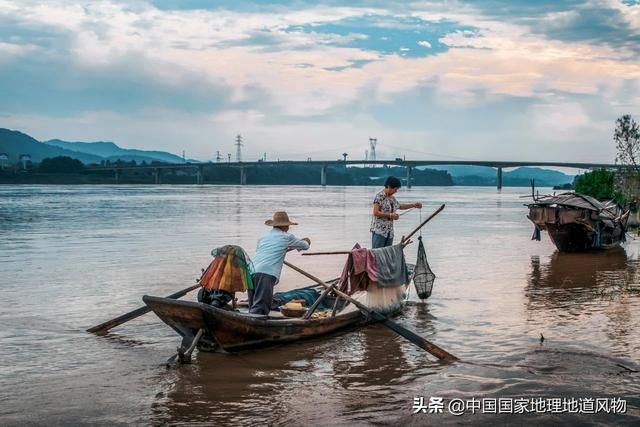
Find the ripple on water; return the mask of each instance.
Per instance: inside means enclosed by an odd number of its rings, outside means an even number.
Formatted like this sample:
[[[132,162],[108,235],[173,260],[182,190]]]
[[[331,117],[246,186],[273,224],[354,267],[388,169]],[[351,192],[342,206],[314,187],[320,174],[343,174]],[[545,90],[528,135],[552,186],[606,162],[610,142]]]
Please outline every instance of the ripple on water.
[[[300,223],[294,232],[310,236],[317,250],[342,250],[369,241],[371,196],[377,188],[347,187],[125,186],[0,186],[0,410],[2,424],[120,424],[423,425],[434,420],[411,412],[414,396],[472,399],[510,397],[622,397],[628,400],[627,416],[532,415],[518,420],[540,424],[632,424],[640,422],[638,367],[640,356],[640,291],[639,266],[640,241],[629,241],[623,249],[590,254],[558,254],[545,235],[541,242],[530,242],[531,229],[518,189],[416,187],[399,192],[398,199],[425,201],[422,217],[444,202],[447,208],[422,230],[430,265],[437,276],[432,296],[423,304],[412,291],[412,302],[396,321],[463,359],[463,363],[443,364],[381,325],[262,351],[237,354],[194,354],[194,363],[177,370],[165,370],[164,361],[174,353],[180,337],[151,313],[121,326],[102,338],[87,334],[83,329],[140,307],[142,294],[167,295],[190,285],[211,259],[210,249],[228,243],[240,244],[252,255],[264,222],[275,209],[284,209]],[[289,255],[293,263],[325,279],[338,276],[344,257],[304,257],[294,253]],[[514,418],[501,415],[452,417],[442,414],[437,423],[514,424]],[[397,223],[398,233],[406,233],[420,221],[419,211],[411,211]],[[298,275],[284,270],[278,290],[309,284]],[[415,261],[417,245],[407,246],[407,260]]]

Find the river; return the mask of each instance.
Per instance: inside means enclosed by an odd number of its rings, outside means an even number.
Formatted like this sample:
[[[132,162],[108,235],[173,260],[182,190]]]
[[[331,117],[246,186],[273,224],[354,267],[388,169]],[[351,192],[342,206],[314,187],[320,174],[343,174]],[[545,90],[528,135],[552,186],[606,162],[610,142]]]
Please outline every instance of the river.
[[[142,294],[165,296],[192,284],[211,259],[212,248],[230,243],[241,245],[253,256],[257,237],[266,230],[264,222],[276,210],[286,210],[299,225],[290,231],[311,238],[313,250],[349,250],[356,241],[369,245],[370,204],[377,187],[263,186],[5,186],[0,187],[0,424],[5,425],[125,425],[357,425],[494,424],[549,424],[638,425],[640,421],[640,372],[640,333],[640,241],[632,237],[618,250],[587,254],[558,254],[545,233],[540,243],[530,240],[533,228],[526,218],[526,188],[452,187],[416,187],[398,191],[400,202],[422,201],[425,208],[407,213],[396,224],[396,236],[407,233],[444,202],[447,207],[422,230],[429,262],[437,277],[432,296],[422,304],[415,295],[397,321],[459,357],[463,362],[444,365],[381,325],[310,341],[239,354],[194,353],[193,364],[170,370],[163,365],[179,343],[179,337],[151,313],[125,324],[101,338],[85,332],[88,327],[142,306]],[[287,260],[318,276],[329,279],[339,274],[345,256],[302,256],[291,252]],[[309,284],[309,280],[285,269],[278,290]],[[454,399],[465,404],[464,415],[452,415],[448,406]],[[406,248],[407,260],[415,262],[417,243]],[[590,399],[603,405],[590,412]],[[443,411],[438,410],[439,397],[444,401]]]

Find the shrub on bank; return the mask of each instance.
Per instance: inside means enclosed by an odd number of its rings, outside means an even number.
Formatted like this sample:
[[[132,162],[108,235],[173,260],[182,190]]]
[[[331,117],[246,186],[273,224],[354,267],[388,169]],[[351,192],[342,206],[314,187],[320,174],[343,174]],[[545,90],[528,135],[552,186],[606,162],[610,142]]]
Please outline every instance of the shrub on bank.
[[[603,169],[599,169],[576,177],[575,184],[575,191],[582,194],[588,195],[601,200],[608,199],[612,199],[624,206],[626,201],[624,194],[615,188],[615,173]]]
[[[43,159],[38,168],[39,172],[46,173],[81,173],[84,169],[84,164],[80,161],[67,156],[59,156],[52,158],[47,158]]]

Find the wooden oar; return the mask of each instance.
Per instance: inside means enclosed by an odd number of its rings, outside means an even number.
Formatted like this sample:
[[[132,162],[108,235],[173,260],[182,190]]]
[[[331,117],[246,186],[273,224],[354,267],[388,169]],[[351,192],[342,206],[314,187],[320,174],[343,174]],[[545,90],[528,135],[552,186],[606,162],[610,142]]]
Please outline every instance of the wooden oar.
[[[110,320],[90,328],[85,331],[95,333],[99,335],[103,335],[111,329],[128,321],[136,318],[151,311],[149,307],[145,306],[132,311]],[[177,299],[183,296],[189,292],[198,288],[202,285],[196,284],[166,297],[172,299]]]
[[[386,316],[369,308],[346,294],[334,288],[335,293],[344,299],[352,303],[359,309],[374,319],[382,322],[382,324],[388,327],[417,346],[425,350],[439,359],[450,362],[459,360],[458,358],[420,336],[387,318]],[[331,287],[318,278],[284,260],[284,264],[301,274],[322,285],[326,288]]]
[[[92,327],[86,330],[88,332],[103,335],[111,329],[115,327],[145,314],[152,310],[146,306],[145,307],[141,307],[135,310],[108,321]],[[168,296],[165,298],[177,299],[183,296],[189,292],[198,288],[201,287],[200,281],[202,278],[213,265],[211,262],[207,268],[208,269],[201,269],[201,278],[197,280],[197,284],[184,289]]]

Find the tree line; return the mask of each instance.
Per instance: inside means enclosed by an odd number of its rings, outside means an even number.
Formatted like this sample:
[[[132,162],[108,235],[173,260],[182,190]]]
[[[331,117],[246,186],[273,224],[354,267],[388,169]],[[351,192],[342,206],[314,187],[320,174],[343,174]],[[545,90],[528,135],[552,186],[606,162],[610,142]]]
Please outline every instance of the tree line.
[[[76,159],[64,156],[43,159],[40,164],[28,165],[28,175],[46,182],[46,176],[52,177],[57,181],[61,180],[55,176],[65,176],[65,183],[89,183],[116,183],[115,173],[111,170],[101,171],[92,170]],[[246,183],[256,185],[319,185],[321,178],[321,166],[315,166],[284,164],[246,166]],[[326,168],[326,185],[381,185],[388,175],[397,175],[406,186],[406,169],[401,167],[348,167],[340,165]],[[209,184],[221,184],[234,185],[240,183],[240,171],[238,167],[217,164],[211,168],[203,163],[203,182]],[[451,175],[445,171],[426,169],[412,169],[411,184],[418,186],[450,186],[454,185]],[[168,184],[192,184],[196,182],[196,168],[161,169],[160,182]],[[118,172],[118,183],[143,184],[156,182],[153,169],[123,169]],[[130,162],[116,162],[103,166],[116,166],[135,165]]]
[[[616,148],[616,164],[623,167],[617,172],[609,171],[603,169],[589,172],[577,177],[574,183],[575,191],[584,194],[600,199],[612,199],[624,206],[630,204],[636,207],[640,191],[640,127],[631,115],[627,114],[618,118],[614,129],[613,138]]]

